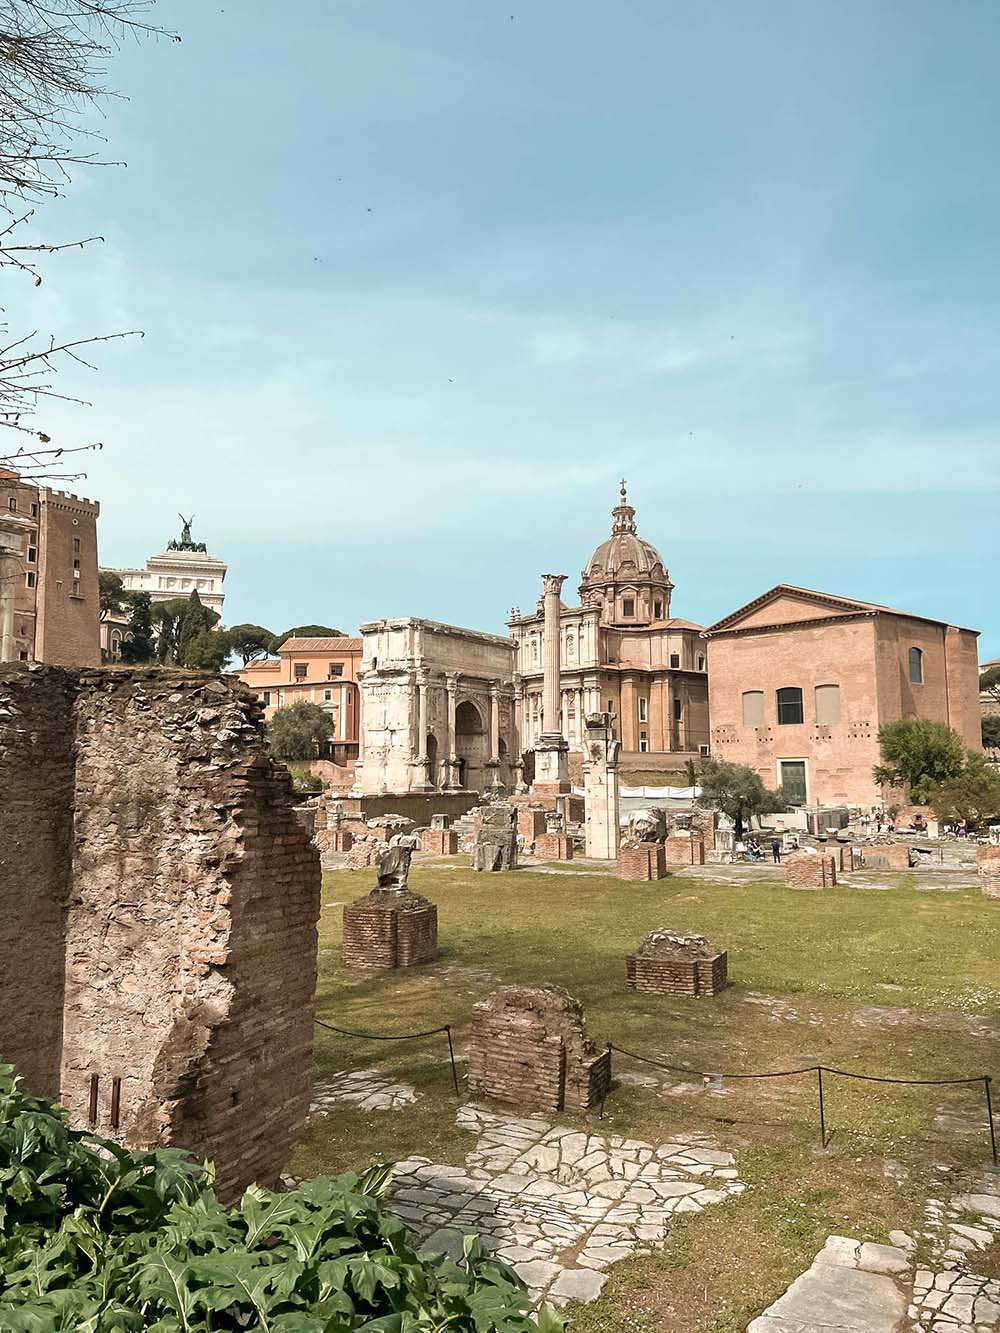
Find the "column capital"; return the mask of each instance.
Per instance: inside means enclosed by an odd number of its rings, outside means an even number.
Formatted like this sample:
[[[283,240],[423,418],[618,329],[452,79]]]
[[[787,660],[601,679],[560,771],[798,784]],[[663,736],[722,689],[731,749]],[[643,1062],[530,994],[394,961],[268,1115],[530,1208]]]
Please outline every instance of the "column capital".
[[[543,589],[545,594],[553,594],[557,596],[560,594],[562,585],[568,576],[564,574],[542,574]]]
[[[444,675],[447,691],[454,692],[457,690],[459,681],[461,677],[461,672],[453,671],[455,672],[445,672]]]

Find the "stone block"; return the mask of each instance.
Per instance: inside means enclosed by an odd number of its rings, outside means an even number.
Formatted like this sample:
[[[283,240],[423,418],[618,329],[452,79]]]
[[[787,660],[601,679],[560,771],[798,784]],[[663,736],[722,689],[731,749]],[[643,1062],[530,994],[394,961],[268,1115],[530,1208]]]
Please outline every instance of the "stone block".
[[[837,882],[834,858],[826,854],[814,854],[802,852],[786,858],[783,864],[785,882],[787,886],[802,889],[822,889],[835,886]]]
[[[572,841],[566,834],[554,832],[545,832],[538,835],[535,840],[535,857],[544,860],[567,860],[572,859],[574,850]]]
[[[648,881],[664,878],[667,874],[664,847],[663,843],[642,843],[637,846],[619,848],[617,861],[618,865],[618,877],[623,880],[640,881]]]
[[[345,965],[362,968],[395,969],[434,961],[437,956],[437,907],[424,898],[408,891],[400,892],[375,889],[368,895],[346,906],[343,913],[343,958]]]

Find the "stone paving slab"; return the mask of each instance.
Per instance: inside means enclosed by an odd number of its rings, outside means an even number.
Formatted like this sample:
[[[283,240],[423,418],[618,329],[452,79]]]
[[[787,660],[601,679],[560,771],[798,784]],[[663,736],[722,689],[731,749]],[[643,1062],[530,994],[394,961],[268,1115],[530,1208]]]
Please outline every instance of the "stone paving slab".
[[[485,1248],[513,1266],[535,1297],[555,1304],[598,1298],[611,1264],[664,1241],[675,1212],[699,1212],[743,1191],[731,1154],[719,1150],[707,1135],[684,1134],[660,1145],[556,1125],[543,1118],[501,1115],[472,1104],[458,1108],[457,1124],[476,1133],[478,1142],[461,1167],[439,1165],[418,1156],[397,1164],[389,1206],[428,1249],[460,1254],[462,1234],[478,1232]]]
[[[411,1085],[397,1082],[373,1069],[359,1071],[342,1071],[335,1073],[330,1079],[314,1084],[310,1113],[328,1113],[335,1104],[345,1102],[354,1103],[367,1110],[397,1110],[416,1101],[416,1091]]]

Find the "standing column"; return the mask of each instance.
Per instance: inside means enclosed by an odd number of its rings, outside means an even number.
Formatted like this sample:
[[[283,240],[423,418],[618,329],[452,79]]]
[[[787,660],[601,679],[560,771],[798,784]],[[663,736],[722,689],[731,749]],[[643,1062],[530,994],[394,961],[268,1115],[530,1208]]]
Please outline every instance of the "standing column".
[[[560,591],[566,575],[543,575],[543,609],[544,613],[542,733],[535,745],[535,776],[532,792],[540,796],[554,796],[569,792],[567,752],[569,747],[562,733],[561,702],[561,640]]]
[[[458,770],[459,758],[457,752],[456,724],[458,673],[450,672],[445,675],[447,695],[447,722],[446,775],[445,790],[458,790]]]
[[[428,721],[428,674],[425,669],[417,672],[418,708],[417,751],[414,766],[417,770],[417,780],[415,787],[419,790],[429,790],[431,786],[429,775],[429,757],[427,747]]]
[[[503,791],[503,786],[500,774],[501,763],[499,750],[500,730],[499,706],[500,700],[500,682],[496,680],[491,683],[490,690],[490,758],[487,765],[492,771],[492,778],[491,787],[496,791]]]

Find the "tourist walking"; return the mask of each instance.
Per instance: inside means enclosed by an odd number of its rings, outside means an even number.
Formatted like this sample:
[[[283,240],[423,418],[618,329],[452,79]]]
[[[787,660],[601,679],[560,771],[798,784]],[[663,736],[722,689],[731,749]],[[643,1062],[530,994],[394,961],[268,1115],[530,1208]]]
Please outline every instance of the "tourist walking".
[[[774,864],[780,864],[781,858],[781,846],[778,839],[772,839],[771,847]]]

